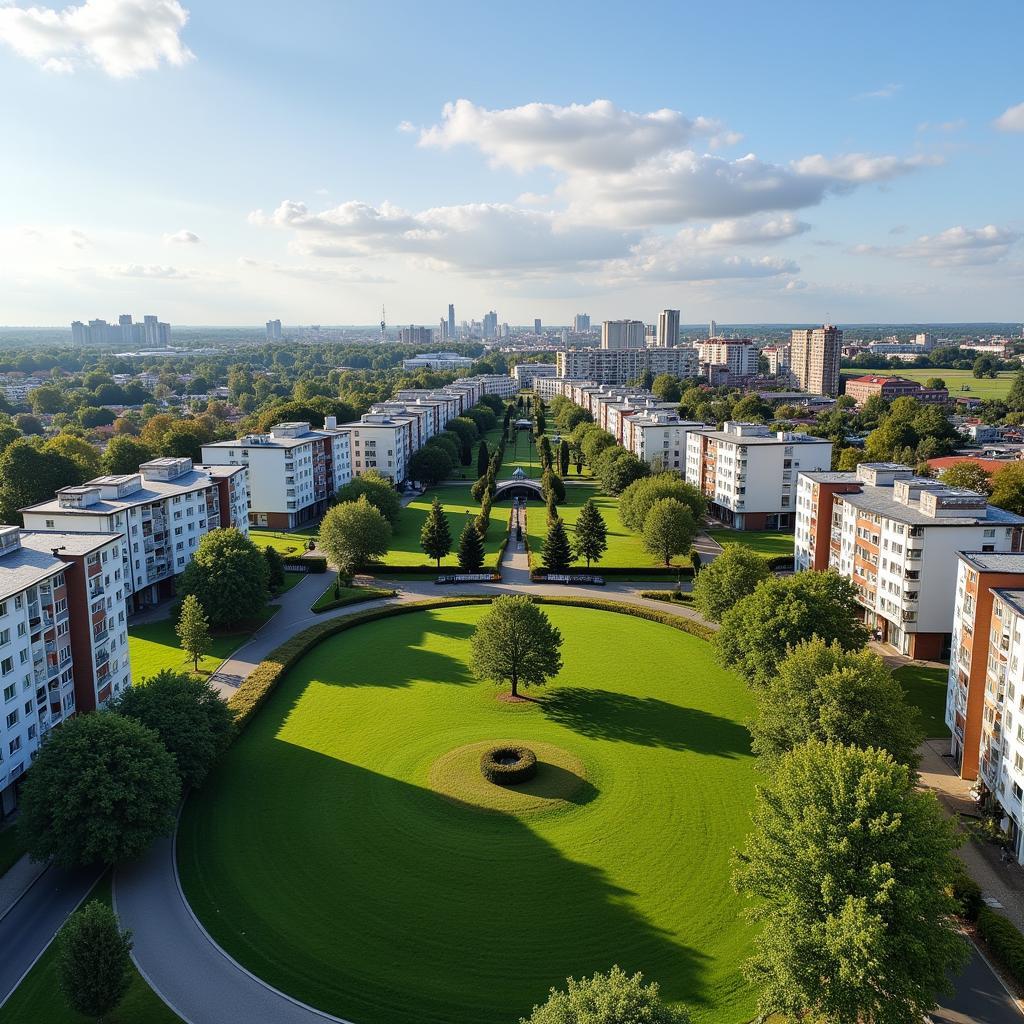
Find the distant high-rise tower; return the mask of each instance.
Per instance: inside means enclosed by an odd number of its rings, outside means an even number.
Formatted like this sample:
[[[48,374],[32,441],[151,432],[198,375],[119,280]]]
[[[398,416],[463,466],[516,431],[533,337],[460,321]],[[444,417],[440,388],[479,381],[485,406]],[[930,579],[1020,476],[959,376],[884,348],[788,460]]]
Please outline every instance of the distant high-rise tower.
[[[448,321],[444,318],[440,318],[438,333],[438,337],[441,342],[445,342],[449,339],[448,326]]]
[[[278,341],[282,339],[282,327],[280,319],[268,320],[265,325],[267,341]]]
[[[380,328],[380,334],[382,342],[386,340],[386,319],[384,306],[382,305]]]
[[[842,330],[832,325],[825,324],[821,328],[792,330],[790,369],[802,389],[810,393],[833,397],[837,396],[840,379],[840,357],[843,334]]]
[[[154,315],[145,315],[143,319],[145,344],[147,348],[158,348],[160,344],[159,327],[158,317]]]
[[[645,325],[643,321],[637,320],[619,320],[617,321],[603,321],[602,326],[601,349],[645,349]]]
[[[713,339],[718,337],[718,327],[717,323],[712,319],[709,324],[708,335],[709,339]]]
[[[664,309],[659,316],[655,343],[657,347],[674,347],[679,343],[680,310]]]
[[[575,315],[574,320],[573,329],[574,333],[585,333],[590,331],[591,327],[590,314],[580,313]]]
[[[133,340],[133,320],[131,314],[121,314],[118,319],[121,336],[121,342],[130,348]]]
[[[498,336],[498,321],[496,312],[493,310],[484,315],[482,323],[482,335],[484,339],[492,339]]]
[[[72,321],[71,327],[72,337],[72,344],[77,347],[85,345],[87,341],[87,329],[85,324],[81,321]]]
[[[454,340],[456,336],[455,308],[453,303],[449,303],[448,308],[448,316],[447,320],[448,336],[449,340]]]
[[[534,318],[534,335],[542,335],[542,322],[540,318]]]

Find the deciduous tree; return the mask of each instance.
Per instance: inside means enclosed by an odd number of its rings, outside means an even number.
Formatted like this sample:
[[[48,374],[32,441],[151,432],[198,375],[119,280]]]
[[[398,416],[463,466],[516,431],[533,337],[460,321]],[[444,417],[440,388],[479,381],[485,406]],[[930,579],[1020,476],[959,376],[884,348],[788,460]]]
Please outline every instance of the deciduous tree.
[[[198,671],[199,660],[209,652],[212,642],[210,637],[208,620],[201,604],[195,594],[189,594],[183,600],[176,630],[182,650],[193,660],[194,670]]]
[[[392,537],[391,526],[381,511],[371,503],[367,494],[362,494],[357,501],[344,502],[328,510],[320,527],[319,544],[343,576],[350,577],[361,567],[369,562],[386,554]]]
[[[497,684],[510,683],[512,696],[517,697],[519,685],[543,685],[562,668],[560,649],[563,641],[560,631],[552,625],[546,614],[525,595],[498,597],[476,626],[471,641],[473,670],[477,678],[491,680]]]
[[[645,550],[658,556],[666,567],[671,565],[673,557],[688,551],[697,533],[697,526],[689,507],[675,498],[662,498],[654,503],[645,519],[642,535]]]
[[[703,496],[697,488],[684,482],[676,472],[664,472],[636,480],[624,489],[619,500],[619,513],[624,525],[638,533],[642,530],[647,514],[655,502],[663,498],[675,498],[688,506],[697,525],[701,522],[706,510],[706,503]]]
[[[771,575],[766,560],[746,545],[729,543],[724,545],[722,553],[701,570],[694,580],[692,592],[694,606],[704,617],[716,622],[720,621],[723,614],[741,599],[754,591],[756,585]]]
[[[392,526],[397,523],[401,510],[401,500],[391,480],[374,469],[370,469],[340,488],[337,493],[337,502],[357,502],[361,496],[365,495],[368,501],[381,512]]]
[[[213,627],[227,626],[256,618],[262,611],[269,596],[267,563],[262,553],[248,537],[233,527],[214,530],[202,537],[191,562],[187,566],[179,579],[178,591],[181,596],[196,595]]]
[[[445,450],[437,445],[424,445],[415,452],[409,459],[409,474],[411,478],[428,487],[434,486],[450,474],[454,466]]]
[[[129,474],[137,472],[140,465],[149,460],[152,456],[149,448],[139,440],[128,435],[118,435],[110,440],[102,456],[102,468],[104,473],[111,474]]]
[[[811,742],[784,756],[769,783],[761,791],[745,853],[737,858],[734,885],[757,902],[750,915],[761,925],[755,955],[748,963],[748,976],[761,992],[760,1010],[764,1018],[777,1014],[786,1022],[813,1020],[829,1024],[900,1024],[928,1019],[937,993],[950,990],[949,978],[965,959],[967,945],[957,932],[952,886],[957,868],[952,852],[959,843],[954,824],[941,809],[934,795],[916,790],[914,774],[885,751]]]
[[[99,1019],[107,1015],[121,1002],[131,983],[132,969],[130,954],[132,947],[131,932],[120,930],[113,909],[98,900],[91,900],[74,913],[67,921],[58,935],[57,977],[60,989],[71,1008],[83,1016]]]

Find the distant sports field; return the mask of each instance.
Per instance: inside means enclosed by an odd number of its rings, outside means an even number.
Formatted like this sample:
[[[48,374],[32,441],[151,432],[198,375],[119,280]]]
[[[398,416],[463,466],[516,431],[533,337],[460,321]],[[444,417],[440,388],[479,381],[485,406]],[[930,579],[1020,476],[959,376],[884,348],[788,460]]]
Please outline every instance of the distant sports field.
[[[1009,392],[1015,373],[1008,371],[1000,373],[996,378],[975,378],[970,370],[919,369],[875,371],[858,369],[842,369],[842,377],[853,377],[865,375],[898,376],[923,383],[933,377],[941,378],[949,389],[951,398],[961,397],[976,397],[984,400],[1002,398]]]

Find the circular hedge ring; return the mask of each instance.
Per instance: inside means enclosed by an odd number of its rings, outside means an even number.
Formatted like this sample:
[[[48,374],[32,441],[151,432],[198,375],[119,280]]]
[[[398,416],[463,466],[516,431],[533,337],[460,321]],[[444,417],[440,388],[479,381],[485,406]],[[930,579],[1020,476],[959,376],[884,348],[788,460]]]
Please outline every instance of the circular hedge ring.
[[[482,774],[489,781],[498,785],[513,785],[530,779],[536,774],[537,761],[535,753],[525,746],[511,745],[506,744],[490,747],[482,753],[480,765]]]

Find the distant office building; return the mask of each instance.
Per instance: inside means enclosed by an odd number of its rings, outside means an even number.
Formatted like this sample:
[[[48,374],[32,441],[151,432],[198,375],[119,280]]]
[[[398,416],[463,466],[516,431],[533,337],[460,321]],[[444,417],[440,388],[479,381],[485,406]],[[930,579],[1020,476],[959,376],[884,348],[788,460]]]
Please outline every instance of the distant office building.
[[[472,358],[459,355],[453,352],[426,352],[403,360],[403,370],[429,369],[434,370],[451,371],[470,368],[474,362]]]
[[[496,312],[492,310],[484,315],[482,323],[482,337],[486,339],[493,339],[497,337],[498,329],[498,320]]]
[[[448,323],[448,337],[453,340],[456,336],[456,332],[455,309],[454,304],[450,303],[448,306],[447,325]]]
[[[78,346],[87,344],[156,349],[169,347],[171,339],[171,329],[169,323],[159,321],[157,317],[152,315],[145,316],[142,323],[133,322],[131,314],[120,314],[117,324],[112,324],[103,319],[93,319],[86,324],[80,321],[71,322],[72,344]]]
[[[869,375],[847,378],[845,382],[845,394],[851,397],[861,407],[870,397],[878,396],[888,401],[900,397],[909,396],[928,404],[945,404],[950,400],[947,388],[927,388],[920,382],[897,376]]]
[[[674,347],[679,343],[680,310],[664,309],[659,316],[655,344],[660,347]]]
[[[718,326],[715,320],[711,320],[709,324],[708,335],[709,339],[713,339],[718,337]]]
[[[717,366],[726,366],[730,379],[750,377],[757,373],[759,358],[759,352],[754,342],[748,339],[730,339],[714,339],[702,342],[696,346],[701,363]]]
[[[280,319],[266,321],[265,329],[267,341],[280,341],[282,338],[282,327]]]
[[[789,374],[791,359],[791,344],[787,343],[779,345],[766,346],[761,352],[768,362],[768,373],[775,376],[784,376]]]
[[[602,325],[601,348],[606,350],[641,349],[645,347],[645,324],[638,320],[618,320],[616,321],[604,321]]]
[[[807,392],[834,397],[838,395],[840,378],[840,361],[843,333],[841,329],[827,324],[817,329],[793,329],[791,344],[791,370],[801,388]]]
[[[521,389],[528,389],[534,386],[534,382],[539,378],[546,377],[555,377],[557,373],[557,363],[548,363],[529,362],[518,364],[513,368],[512,373],[517,385]]]
[[[591,331],[591,319],[589,314],[583,313],[579,313],[574,316],[573,329],[573,333],[585,333]]]
[[[422,345],[429,345],[433,343],[433,332],[431,328],[410,325],[409,327],[401,328],[399,335],[399,340],[401,344]]]
[[[542,322],[540,318],[534,318],[534,335],[542,335]]]

